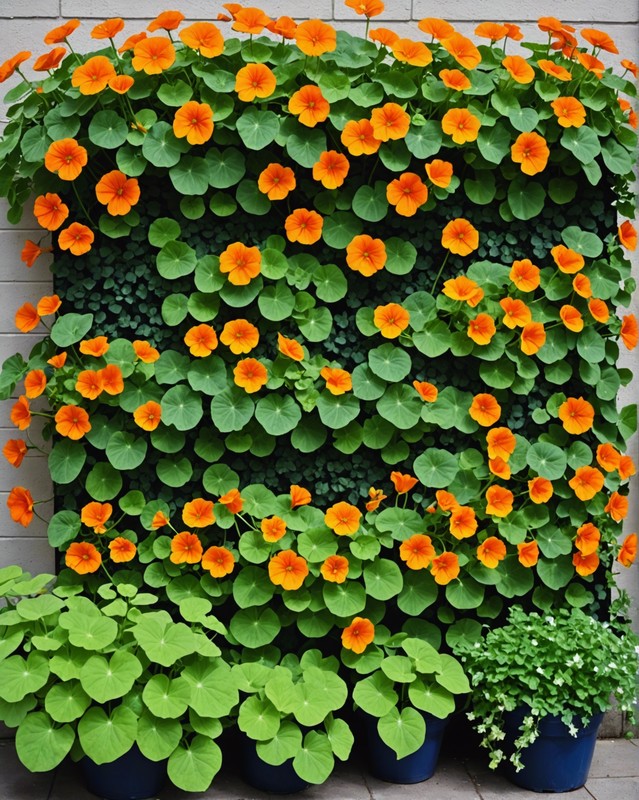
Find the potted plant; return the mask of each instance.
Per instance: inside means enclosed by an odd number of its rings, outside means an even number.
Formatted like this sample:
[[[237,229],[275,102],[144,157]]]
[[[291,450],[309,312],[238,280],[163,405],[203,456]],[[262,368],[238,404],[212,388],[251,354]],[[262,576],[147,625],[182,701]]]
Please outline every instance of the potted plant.
[[[230,670],[211,634],[225,629],[198,601],[181,603],[182,619],[173,618],[165,609],[157,609],[158,596],[142,590],[136,572],[120,569],[109,582],[94,584],[76,581],[67,569],[51,590],[52,575],[29,577],[17,566],[0,570],[0,593],[7,604],[0,609],[0,630],[3,634],[0,655],[0,718],[10,727],[16,727],[16,749],[21,762],[32,772],[52,770],[68,755],[82,764],[90,791],[113,800],[133,800],[155,794],[167,775],[179,789],[204,792],[221,766],[222,755],[216,741],[239,699],[230,678]],[[141,781],[140,768],[151,783]],[[96,556],[87,544],[90,559]]]
[[[612,613],[610,622],[600,621],[578,609],[560,609],[551,613],[526,612],[518,605],[510,610],[507,624],[488,631],[473,643],[457,641],[456,649],[469,674],[472,686],[470,719],[482,738],[481,743],[490,753],[490,767],[494,768],[504,761],[509,776],[514,783],[534,791],[568,791],[583,785],[587,778],[599,724],[614,694],[621,710],[632,713],[635,699],[639,641],[626,624]]]

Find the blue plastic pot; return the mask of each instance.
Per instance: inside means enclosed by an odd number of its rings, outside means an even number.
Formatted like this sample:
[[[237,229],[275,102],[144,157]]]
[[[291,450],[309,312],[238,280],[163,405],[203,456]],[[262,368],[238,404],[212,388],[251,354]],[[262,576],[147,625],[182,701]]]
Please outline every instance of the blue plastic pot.
[[[242,757],[240,767],[241,779],[251,786],[262,791],[275,794],[292,794],[306,789],[310,785],[297,775],[293,767],[293,758],[280,765],[271,765],[261,759],[257,753],[255,742],[249,739],[244,739],[242,743]]]
[[[523,751],[521,758],[524,768],[517,772],[509,761],[505,769],[508,778],[516,785],[537,792],[566,792],[579,788],[584,785],[587,779],[596,743],[598,730],[604,714],[597,714],[585,728],[580,728],[575,738],[571,736],[567,727],[559,717],[551,716],[544,717],[539,723],[539,738]],[[519,728],[524,716],[524,711],[515,711],[505,715],[506,746],[519,736]],[[579,728],[579,721],[575,720],[575,726]]]
[[[443,736],[448,720],[442,720],[424,713],[426,724],[426,737],[424,742],[418,750],[407,756],[398,758],[395,752],[382,741],[377,730],[377,718],[367,717],[366,722],[366,731],[368,750],[367,754],[369,770],[374,777],[391,783],[410,784],[421,782],[426,780],[434,774],[437,764]]]
[[[104,800],[144,800],[158,795],[166,780],[166,759],[158,762],[149,759],[142,754],[135,744],[132,749],[115,761],[98,765],[86,756],[79,763],[88,790]]]

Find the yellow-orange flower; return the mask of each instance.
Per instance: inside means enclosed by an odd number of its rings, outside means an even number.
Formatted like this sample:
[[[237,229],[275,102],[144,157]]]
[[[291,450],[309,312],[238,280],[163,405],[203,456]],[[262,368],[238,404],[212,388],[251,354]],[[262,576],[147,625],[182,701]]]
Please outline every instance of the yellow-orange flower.
[[[467,331],[467,335],[477,344],[481,346],[489,344],[496,331],[494,321],[490,315],[484,313],[480,313],[474,318],[470,319]]]
[[[382,336],[386,338],[396,338],[408,327],[410,319],[410,313],[400,305],[396,303],[388,303],[390,304],[377,306],[374,311],[373,323],[379,329]]]
[[[583,330],[584,324],[581,312],[572,305],[566,304],[560,308],[560,318],[567,329],[574,332],[579,332]]]
[[[403,174],[389,183],[386,190],[386,196],[389,203],[394,206],[397,213],[403,216],[413,216],[417,211],[428,199],[428,191],[427,187],[415,173],[408,172]]]
[[[491,473],[505,481],[510,480],[511,476],[511,469],[507,461],[500,457],[497,457],[493,459],[489,459],[488,466]]]
[[[397,471],[392,471],[390,477],[392,482],[397,493],[400,494],[405,494],[411,490],[418,482],[417,478],[409,474],[403,474]]]
[[[22,250],[20,255],[21,261],[25,263],[27,267],[32,267],[39,256],[45,253],[52,252],[53,248],[51,247],[41,247],[31,240],[27,239]]]
[[[502,320],[503,324],[510,329],[517,327],[523,327],[531,321],[532,317],[531,313],[529,309],[522,300],[506,297],[499,301],[500,305],[504,312],[504,316]]]
[[[366,503],[366,510],[370,512],[376,510],[379,506],[383,500],[387,499],[387,495],[384,494],[383,491],[374,487],[369,487],[369,499]]]
[[[33,213],[37,220],[39,225],[47,230],[53,231],[58,229],[67,218],[69,214],[69,208],[61,199],[59,195],[54,193],[47,193],[37,197],[34,203]]]
[[[522,542],[517,544],[518,554],[518,560],[521,565],[527,568],[531,568],[537,564],[539,556],[539,550],[537,541],[533,540],[528,542]]]
[[[436,493],[436,498],[437,504],[441,510],[446,512],[455,510],[460,507],[455,495],[445,490],[438,490]]]
[[[363,653],[368,645],[372,643],[374,639],[375,631],[374,625],[369,619],[360,617],[355,617],[350,625],[342,631],[341,637],[342,645],[345,649],[351,650],[357,654]]]
[[[275,515],[271,517],[262,519],[260,526],[262,533],[264,539],[269,542],[275,542],[283,538],[287,531],[287,523],[280,517]]]
[[[211,576],[215,578],[222,578],[233,572],[235,564],[235,560],[232,553],[226,547],[216,546],[211,546],[203,553],[201,563],[203,569],[208,570]]]
[[[446,551],[435,557],[431,563],[431,572],[437,585],[446,585],[459,576],[460,569],[458,556],[455,553]]]
[[[621,480],[626,480],[635,474],[636,474],[636,467],[634,462],[631,456],[627,455],[622,455],[620,459],[618,470]]]
[[[265,27],[271,32],[281,36],[285,39],[292,39],[295,37],[295,33],[297,26],[296,22],[290,17],[285,15],[279,17],[275,20],[273,20]]]
[[[99,336],[92,339],[81,341],[79,347],[80,352],[84,355],[89,355],[97,358],[102,356],[108,351],[109,347],[108,341],[106,336]]]
[[[84,370],[79,372],[77,378],[75,386],[76,391],[83,397],[90,400],[96,399],[103,392],[103,383],[99,371],[89,370]]]
[[[358,121],[348,121],[341,132],[340,140],[352,156],[369,155],[375,153],[381,145],[381,141],[375,137],[373,127],[369,119],[362,119]]]
[[[630,567],[636,558],[637,552],[637,534],[635,533],[629,535],[625,538],[621,548],[617,557],[617,561],[625,567]]]
[[[350,165],[348,159],[342,154],[335,150],[321,152],[319,159],[313,166],[313,178],[321,182],[324,187],[328,189],[334,189],[342,186],[349,171]]]
[[[116,73],[112,63],[107,57],[98,55],[88,59],[84,64],[78,67],[73,71],[71,81],[73,86],[79,89],[80,93],[86,95],[91,95],[96,94],[104,90],[107,86],[110,80],[116,76]]]
[[[455,59],[461,66],[469,70],[474,69],[481,61],[481,55],[479,51],[472,41],[461,34],[455,32],[446,38],[442,39],[441,44]]]
[[[58,237],[58,246],[63,250],[68,250],[74,255],[78,256],[89,252],[95,237],[93,232],[86,226],[80,223],[74,222],[69,227],[62,230]]]
[[[552,484],[548,479],[539,476],[527,482],[530,499],[536,504],[542,504],[547,502],[552,496],[554,491]]]
[[[320,376],[326,381],[326,388],[332,395],[340,395],[352,390],[352,381],[351,374],[345,370],[337,368],[324,367],[320,372]]]
[[[212,501],[201,498],[197,498],[186,503],[182,510],[182,520],[187,527],[198,528],[206,527],[215,523],[214,504]]]
[[[63,25],[55,27],[55,28],[48,32],[44,38],[44,42],[47,44],[54,44],[63,42],[66,38],[80,26],[80,19],[72,19],[66,21]]]
[[[222,54],[224,47],[224,39],[218,27],[212,23],[208,22],[195,22],[180,31],[178,35],[183,43],[192,49],[197,51],[203,56],[207,58],[212,58]]]
[[[571,434],[580,435],[591,429],[594,421],[594,408],[589,402],[581,397],[577,398],[571,397],[561,404],[558,410],[558,415],[566,431]]]
[[[352,270],[360,272],[364,277],[370,277],[385,266],[387,258],[386,248],[384,242],[380,239],[372,237],[366,234],[362,234],[354,237],[346,249],[346,260],[347,264]]]
[[[133,68],[137,71],[143,71],[148,75],[159,74],[171,67],[175,61],[176,54],[175,49],[172,43],[168,38],[160,37],[146,37],[136,43],[133,50],[134,54],[132,61]]]
[[[13,467],[18,468],[22,463],[28,451],[27,445],[25,441],[20,439],[9,439],[6,443],[2,451],[5,458]]]
[[[33,509],[34,505],[34,500],[29,490],[19,486],[11,490],[7,499],[7,504],[12,520],[26,528],[31,522],[34,515]]]
[[[475,512],[471,507],[467,506],[455,505],[451,510],[451,515],[449,519],[449,529],[451,534],[457,539],[461,539],[468,538],[474,535],[478,527]]]
[[[88,158],[87,150],[83,147],[73,138],[65,138],[52,142],[49,146],[46,152],[44,161],[46,169],[53,173],[57,173],[59,178],[66,181],[74,181],[80,174],[83,167],[87,164]]]
[[[560,97],[551,102],[551,106],[557,118],[558,124],[562,127],[566,128],[571,127],[580,127],[585,123],[586,115],[586,111],[582,103],[574,97],[569,96],[567,97]]]
[[[186,531],[175,535],[172,539],[170,544],[171,552],[169,557],[171,562],[175,564],[187,563],[188,564],[195,564],[200,562],[203,554],[203,548],[199,537],[193,533]]]
[[[154,515],[152,519],[151,525],[152,529],[156,530],[169,524],[170,521],[162,511],[157,511]]]
[[[508,29],[505,25],[493,22],[481,22],[475,29],[475,35],[480,37],[489,39],[492,41],[497,41],[507,36],[508,34]]]
[[[492,536],[486,539],[483,543],[479,545],[476,551],[478,560],[488,569],[495,569],[498,565],[506,556],[506,547],[503,541],[496,537]]]
[[[248,285],[253,278],[260,274],[261,268],[261,254],[258,248],[254,246],[248,247],[241,243],[237,242],[228,246],[220,255],[220,262],[219,266],[220,272],[228,274],[228,281],[234,285]]]
[[[346,557],[338,555],[333,555],[326,558],[320,568],[320,572],[325,581],[336,583],[344,583],[347,577],[349,570],[349,563]]]
[[[577,551],[573,556],[572,562],[575,567],[576,573],[583,577],[584,577],[594,573],[598,568],[600,561],[598,555],[594,553],[588,555],[584,555]]]
[[[184,342],[189,348],[191,354],[197,357],[207,357],[218,345],[218,341],[216,333],[211,326],[204,323],[193,327],[188,330],[184,337]]]
[[[298,208],[286,217],[285,224],[285,229],[288,240],[292,242],[299,242],[300,244],[309,245],[316,243],[321,238],[323,225],[323,217],[315,211],[302,208]]]
[[[552,60],[543,59],[537,61],[538,66],[548,75],[562,81],[568,81],[572,79],[572,73]]]
[[[295,361],[301,361],[305,358],[304,350],[301,344],[295,340],[285,337],[280,333],[278,331],[278,350],[285,356]]]
[[[582,37],[594,47],[617,55],[619,52],[612,38],[606,32],[596,29],[582,29],[581,32]]]
[[[588,277],[582,273],[577,273],[573,279],[572,284],[574,291],[580,296],[587,299],[592,297],[592,292],[591,283]]]
[[[66,405],[61,407],[55,415],[56,431],[61,435],[73,440],[78,440],[91,430],[91,425],[89,421],[89,416],[85,409],[74,405]]]
[[[294,591],[300,588],[309,572],[306,560],[302,557],[298,555],[292,550],[283,550],[270,559],[268,566],[269,578],[273,584],[282,586],[285,591]]]
[[[184,14],[178,11],[163,11],[155,19],[151,21],[147,27],[147,29],[151,32],[158,30],[163,30],[168,31],[177,29],[181,23],[185,18]]]
[[[453,26],[445,20],[438,18],[429,18],[422,18],[418,23],[418,28],[429,35],[434,39],[440,40],[448,38],[454,34],[455,30]]]
[[[42,317],[56,313],[61,306],[61,301],[58,295],[54,294],[55,295],[41,297],[37,304],[36,309],[37,313]]]
[[[124,29],[125,24],[123,18],[109,18],[94,26],[90,34],[92,38],[100,40],[105,39],[111,39]]]
[[[93,501],[85,505],[81,510],[81,522],[87,526],[93,528],[94,532],[100,534],[106,532],[106,523],[110,518],[114,509],[110,503],[102,503]]]
[[[299,122],[308,127],[313,127],[317,124],[326,120],[330,110],[330,106],[328,102],[324,97],[319,87],[309,84],[302,87],[291,96],[288,105],[288,109],[293,115],[298,116]]]
[[[400,558],[406,563],[408,568],[412,570],[417,570],[427,568],[431,563],[436,554],[430,537],[422,534],[415,534],[400,544]]]
[[[199,103],[195,101],[189,101],[175,112],[173,123],[173,132],[177,138],[186,138],[187,142],[192,145],[203,144],[211,138],[214,128],[212,108],[206,103]]]
[[[399,104],[390,102],[380,108],[376,108],[372,110],[370,121],[373,129],[373,134],[376,139],[380,141],[397,140],[404,138],[408,132],[410,124],[410,116]]]
[[[79,574],[95,573],[98,570],[102,562],[102,558],[100,552],[91,544],[87,542],[72,542],[65,553],[65,565]]]
[[[481,425],[486,427],[490,427],[499,420],[501,413],[501,408],[495,397],[491,394],[487,393],[480,393],[475,395],[469,409],[469,413],[472,418]]]
[[[26,302],[16,311],[15,318],[15,324],[17,329],[25,333],[34,329],[40,323],[40,317],[35,307],[31,303]]]
[[[456,278],[445,281],[442,292],[446,296],[454,300],[467,303],[470,307],[474,307],[480,302],[484,295],[483,289],[475,282],[463,275]]]
[[[488,457],[491,459],[500,458],[507,462],[514,451],[516,447],[516,438],[509,428],[505,427],[497,427],[488,431],[486,437]]]
[[[530,175],[534,175],[544,170],[548,160],[550,152],[545,139],[535,132],[524,132],[519,135],[514,143],[511,147],[511,157],[514,162],[521,164],[521,171],[525,174]]]
[[[265,64],[257,63],[249,63],[240,69],[236,75],[235,90],[238,94],[239,99],[244,102],[250,102],[257,98],[263,99],[272,95],[275,90],[277,83],[275,75]]]
[[[296,179],[293,170],[289,167],[285,167],[277,163],[270,163],[260,174],[258,178],[258,187],[261,193],[265,193],[271,201],[284,199],[296,186]]]
[[[414,66],[423,67],[431,63],[433,59],[432,54],[428,47],[422,42],[415,41],[407,38],[399,38],[392,46],[392,51],[396,60]]]
[[[397,33],[389,29],[380,26],[379,28],[369,29],[369,37],[372,41],[377,42],[385,47],[390,49],[400,38]]]
[[[160,355],[158,350],[150,345],[150,343],[144,340],[136,340],[131,343],[137,358],[144,363],[153,363],[159,359]]]
[[[534,70],[524,57],[516,55],[512,55],[504,58],[501,63],[517,83],[524,84],[530,83],[534,80],[535,74]]]
[[[618,228],[619,239],[622,246],[631,251],[635,250],[637,246],[637,231],[629,220],[625,220]]]
[[[583,466],[576,469],[574,477],[568,483],[580,500],[585,501],[592,499],[602,488],[604,483],[604,475],[596,468],[587,466]]]
[[[161,421],[161,408],[160,404],[154,401],[146,401],[148,402],[138,407],[133,413],[135,423],[144,430],[151,431],[156,430]]]
[[[99,376],[102,382],[103,388],[106,393],[114,396],[120,394],[124,389],[123,377],[120,367],[114,364],[110,364],[98,371]]]
[[[632,350],[636,347],[639,340],[639,328],[635,314],[628,314],[623,317],[620,332],[620,336],[624,345],[628,350]]]
[[[619,522],[627,517],[629,506],[627,497],[619,494],[616,490],[611,495],[608,502],[604,508],[604,511],[609,514],[614,521]]]
[[[256,326],[245,319],[236,319],[226,323],[220,336],[220,340],[224,345],[228,346],[233,354],[245,354],[250,352],[253,348],[257,346],[259,339],[259,332]]]
[[[30,410],[30,406],[28,400],[25,395],[21,395],[13,405],[10,414],[11,422],[20,430],[26,430],[31,423],[32,418]]]
[[[468,77],[458,69],[442,69],[439,73],[439,77],[447,88],[449,88],[455,91],[462,91],[471,88],[472,84]]]
[[[425,170],[429,180],[436,186],[443,188],[447,188],[450,184],[453,174],[453,166],[451,162],[446,161],[439,159],[434,159],[433,161],[425,164]]]
[[[513,506],[514,497],[511,491],[498,485],[491,485],[486,492],[486,501],[487,499],[486,512],[489,516],[504,517],[511,513]]]
[[[0,65],[0,83],[4,82],[13,75],[20,65],[31,57],[31,51],[21,51]]]
[[[118,48],[118,53],[124,53],[130,50],[133,50],[136,44],[142,40],[147,38],[147,34],[144,31],[136,34],[133,34],[127,38],[123,44]]]
[[[557,245],[551,249],[551,254],[557,266],[561,272],[568,274],[574,274],[583,268],[585,261],[583,256],[575,251],[562,245]]]
[[[453,141],[457,144],[462,144],[476,140],[481,126],[481,121],[466,108],[452,108],[447,111],[442,118],[441,123],[443,132],[452,137]]]
[[[540,269],[528,259],[514,261],[509,274],[510,279],[521,292],[530,292],[535,290],[540,284]]]
[[[306,505],[311,503],[312,499],[310,492],[307,489],[295,484],[290,486],[290,504],[291,510],[301,506]]]
[[[344,501],[340,501],[329,508],[326,512],[324,518],[325,524],[338,535],[346,535],[350,536],[358,531],[360,524],[360,520],[362,515],[358,508]]]
[[[520,346],[523,353],[527,355],[533,355],[539,351],[546,341],[546,333],[542,322],[530,322],[523,326],[520,338]]]
[[[139,184],[136,178],[127,178],[125,174],[118,170],[113,170],[103,176],[96,186],[96,195],[99,202],[107,207],[107,212],[114,216],[127,214],[138,201],[140,196]]]
[[[596,460],[601,467],[608,472],[616,471],[619,467],[621,459],[621,454],[609,443],[606,443],[598,445],[596,453]]]
[[[380,14],[384,11],[384,3],[380,0],[343,0],[346,6],[354,10],[357,14],[366,16],[369,19]]]
[[[448,223],[443,230],[441,241],[442,246],[454,253],[462,256],[466,256],[478,248],[479,244],[479,233],[475,227],[467,220],[463,218],[456,218]]]
[[[234,22],[231,28],[236,31],[254,35],[261,33],[271,20],[261,9],[253,7],[244,7],[240,6],[236,13],[233,16]]]
[[[268,373],[266,367],[259,361],[253,358],[241,359],[234,368],[233,372],[235,384],[243,389],[248,393],[254,393],[260,390],[268,381]]]
[[[108,544],[111,560],[115,563],[125,563],[130,561],[135,557],[137,550],[136,545],[129,540],[123,537],[117,537]]]
[[[431,383],[424,381],[420,381],[414,380],[412,385],[425,402],[435,402],[438,395],[438,389]]]
[[[298,47],[306,56],[319,56],[326,52],[331,52],[336,49],[336,32],[334,28],[318,19],[311,19],[298,25],[295,31],[295,40]]]

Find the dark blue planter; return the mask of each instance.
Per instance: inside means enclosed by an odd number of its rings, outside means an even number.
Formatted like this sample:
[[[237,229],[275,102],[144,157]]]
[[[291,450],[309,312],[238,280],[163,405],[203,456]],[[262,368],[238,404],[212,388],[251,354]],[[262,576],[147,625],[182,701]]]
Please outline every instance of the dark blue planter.
[[[99,765],[86,757],[82,758],[79,763],[87,789],[92,793],[105,800],[143,800],[157,796],[166,781],[166,760],[156,762],[146,758],[135,744],[132,749],[115,761]]]
[[[396,753],[381,740],[377,730],[377,719],[372,717],[366,719],[366,730],[368,749],[368,766],[372,775],[382,780],[393,783],[406,784],[418,783],[428,779],[434,774],[436,768],[447,719],[442,720],[425,713],[426,727],[426,737],[422,746],[412,754],[398,759]]]
[[[584,785],[587,779],[596,743],[598,730],[604,714],[597,714],[585,728],[580,728],[576,737],[571,736],[567,727],[559,717],[547,716],[540,721],[538,739],[523,751],[521,757],[524,768],[517,773],[509,761],[505,768],[507,777],[518,786],[537,792],[566,792],[579,788]],[[519,726],[524,716],[523,711],[516,711],[505,715],[506,742],[512,743],[519,735]],[[575,725],[579,728],[579,722],[575,719]]]
[[[262,760],[257,753],[255,742],[249,739],[244,739],[242,743],[242,758],[240,768],[240,774],[242,779],[251,786],[262,791],[277,794],[292,794],[305,789],[310,785],[298,776],[293,767],[293,760],[289,759],[281,765],[271,765]]]

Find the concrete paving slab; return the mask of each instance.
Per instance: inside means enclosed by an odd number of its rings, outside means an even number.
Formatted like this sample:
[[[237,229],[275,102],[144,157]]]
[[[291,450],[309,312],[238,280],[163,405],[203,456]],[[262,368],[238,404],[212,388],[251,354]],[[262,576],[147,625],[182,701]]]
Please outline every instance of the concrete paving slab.
[[[629,778],[618,778],[614,779],[606,778],[594,778],[589,780],[586,786],[594,800],[639,800],[639,777],[633,777]]]
[[[594,778],[604,778],[639,777],[639,749],[633,741],[614,739],[616,740],[599,740],[596,747],[589,775],[589,782]]]
[[[429,779],[423,782],[415,784],[391,784],[366,775],[366,783],[371,793],[372,800],[415,800],[426,797],[432,800],[474,800],[479,797],[472,778],[466,770],[463,763],[455,759],[445,759],[439,763],[435,774]]]

